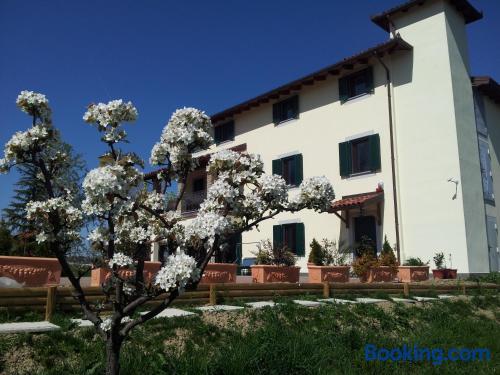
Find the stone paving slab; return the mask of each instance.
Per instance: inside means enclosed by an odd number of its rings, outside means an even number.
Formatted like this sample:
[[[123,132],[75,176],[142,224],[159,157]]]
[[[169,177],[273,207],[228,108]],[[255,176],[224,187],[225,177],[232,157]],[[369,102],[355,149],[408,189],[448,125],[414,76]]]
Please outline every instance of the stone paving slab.
[[[214,305],[210,306],[206,306],[196,307],[196,309],[205,312],[210,312],[229,311],[234,311],[243,309],[245,308],[240,306],[222,305]]]
[[[77,324],[78,327],[92,327],[94,326],[92,322],[88,320],[82,319],[71,319],[71,322]]]
[[[0,334],[21,333],[30,333],[45,332],[56,331],[62,328],[47,321],[41,321],[39,322],[26,322],[6,323],[0,324]]]
[[[454,298],[457,296],[449,295],[438,295],[437,297],[440,299],[447,299]]]
[[[346,304],[355,304],[359,302],[355,301],[349,300],[344,299],[332,298],[329,298],[325,299],[318,299],[318,301],[323,302],[329,303]]]
[[[321,305],[323,305],[323,303],[315,301],[305,300],[293,300],[294,303],[307,307],[317,307]]]
[[[416,303],[416,301],[412,299],[400,298],[395,297],[391,297],[391,300],[395,302],[410,303]]]
[[[252,308],[256,308],[257,309],[267,307],[276,307],[278,304],[272,301],[259,301],[257,302],[252,302],[246,303],[246,305]]]
[[[413,298],[418,301],[420,302],[433,301],[437,300],[437,298],[431,297],[426,297],[414,296]]]
[[[370,298],[366,298],[362,297],[364,298],[356,298],[357,303],[358,302],[367,304],[374,303],[388,302],[389,301],[382,299]]]

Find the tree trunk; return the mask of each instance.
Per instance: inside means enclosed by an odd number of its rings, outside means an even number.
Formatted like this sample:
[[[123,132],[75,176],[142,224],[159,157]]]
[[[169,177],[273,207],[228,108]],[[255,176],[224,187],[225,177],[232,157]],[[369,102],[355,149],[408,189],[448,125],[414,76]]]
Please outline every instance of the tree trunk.
[[[108,338],[106,342],[106,375],[119,375],[120,371],[120,364],[119,360],[122,341],[116,334],[111,334]]]

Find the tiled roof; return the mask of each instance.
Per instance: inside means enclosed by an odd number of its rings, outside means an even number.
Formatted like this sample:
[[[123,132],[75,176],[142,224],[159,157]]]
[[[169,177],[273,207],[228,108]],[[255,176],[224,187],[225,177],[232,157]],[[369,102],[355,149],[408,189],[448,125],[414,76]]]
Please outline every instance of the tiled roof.
[[[376,190],[375,192],[371,192],[349,196],[343,197],[342,199],[333,202],[331,207],[330,212],[339,211],[351,208],[357,207],[364,204],[376,202],[383,199],[384,194],[383,191],[377,192]]]
[[[407,2],[399,5],[381,13],[371,17],[372,22],[373,22],[385,30],[389,32],[390,28],[389,21],[390,17],[399,13],[403,13],[408,12],[411,8],[422,5],[431,0],[411,0]],[[471,5],[469,1],[465,0],[449,0],[452,5],[462,14],[465,20],[466,24],[476,21],[483,18],[483,14]]]

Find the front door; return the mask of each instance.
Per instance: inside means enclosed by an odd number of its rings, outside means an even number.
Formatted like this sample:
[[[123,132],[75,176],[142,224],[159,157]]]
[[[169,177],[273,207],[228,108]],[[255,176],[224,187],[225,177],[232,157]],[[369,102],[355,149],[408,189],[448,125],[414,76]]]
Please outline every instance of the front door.
[[[377,237],[376,232],[376,220],[374,216],[362,216],[354,218],[354,240],[356,244],[360,243],[363,236],[366,236],[372,240],[375,246],[374,250],[376,254]]]
[[[497,235],[498,237],[497,228],[497,223],[495,217],[487,216],[486,220],[487,222],[487,235],[489,255],[490,269],[491,272],[496,272],[500,270],[498,247]]]

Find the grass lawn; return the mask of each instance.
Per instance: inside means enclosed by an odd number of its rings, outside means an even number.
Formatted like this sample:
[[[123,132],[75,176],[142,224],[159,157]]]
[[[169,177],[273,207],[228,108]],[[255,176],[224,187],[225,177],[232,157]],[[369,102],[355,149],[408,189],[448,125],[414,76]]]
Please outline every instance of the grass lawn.
[[[202,314],[191,317],[153,320],[133,331],[133,338],[124,345],[122,352],[122,374],[131,374],[338,374],[426,373],[491,374],[500,370],[500,297],[492,295],[466,299],[439,301],[416,306],[387,303],[376,305],[326,306],[312,309],[297,306],[286,300],[277,308],[254,311]],[[59,332],[47,334],[0,335],[0,374],[103,374],[104,346],[92,329],[77,328],[70,323],[69,317],[58,315],[53,321],[64,328]],[[479,362],[446,362],[437,366],[427,362],[366,362],[364,356],[364,344],[373,344],[379,347],[396,348],[404,344],[435,348],[490,348],[492,360]],[[33,313],[22,318],[35,320],[42,318]]]

